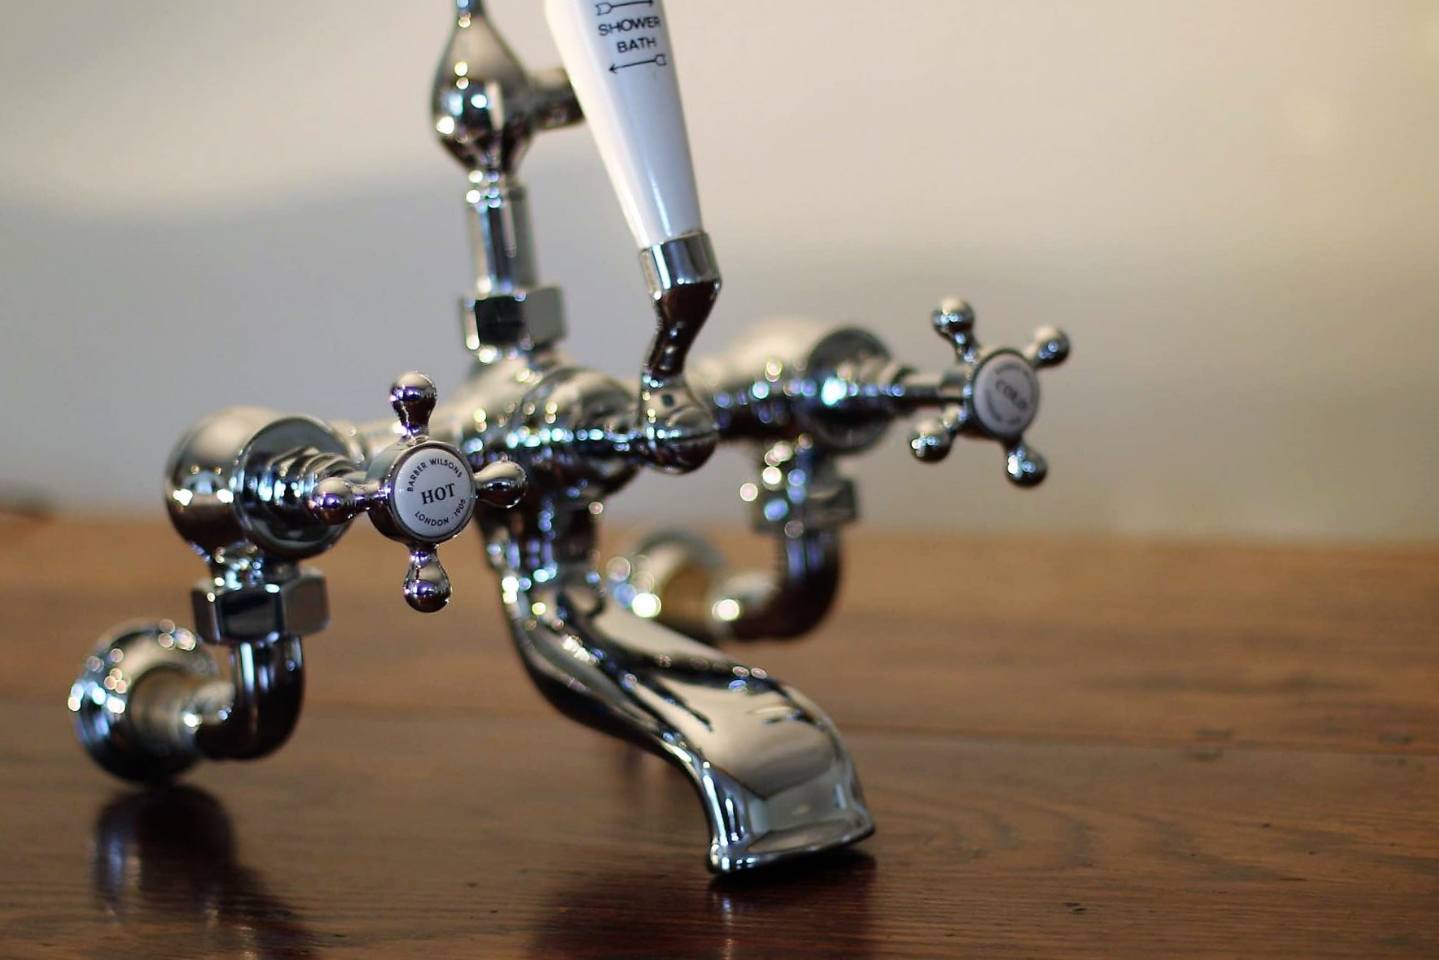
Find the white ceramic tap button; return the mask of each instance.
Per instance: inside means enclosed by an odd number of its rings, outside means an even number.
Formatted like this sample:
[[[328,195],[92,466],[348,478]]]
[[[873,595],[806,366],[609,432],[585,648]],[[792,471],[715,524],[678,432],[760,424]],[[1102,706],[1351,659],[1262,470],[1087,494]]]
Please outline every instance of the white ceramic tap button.
[[[594,0],[546,0],[545,11],[563,60],[639,248],[644,249],[702,229],[697,192],[664,8],[661,0],[598,2]]]
[[[441,447],[423,446],[405,456],[395,467],[392,493],[393,517],[403,531],[423,543],[441,543],[458,533],[468,520],[474,509],[474,493],[472,475],[466,463],[454,453]]]
[[[1003,352],[984,361],[975,377],[973,402],[975,413],[984,429],[995,436],[1009,438],[1019,436],[1033,421],[1038,411],[1039,385],[1035,371],[1024,357],[1012,352]]]

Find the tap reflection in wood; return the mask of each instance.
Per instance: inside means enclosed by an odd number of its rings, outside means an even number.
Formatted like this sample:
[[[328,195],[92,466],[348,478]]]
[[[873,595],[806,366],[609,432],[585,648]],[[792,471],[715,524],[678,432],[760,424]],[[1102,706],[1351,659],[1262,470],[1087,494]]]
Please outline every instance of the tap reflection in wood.
[[[167,923],[170,950],[201,956],[233,954],[270,959],[318,956],[319,938],[308,929],[297,911],[269,892],[261,875],[239,862],[231,821],[222,804],[203,790],[186,786],[173,787],[124,796],[104,806],[96,820],[92,856],[92,878],[95,894],[106,910],[126,923],[150,916]]]
[[[583,876],[549,891],[543,920],[537,925],[527,955],[539,960],[605,960],[616,957],[681,956],[698,960],[728,960],[742,956],[791,957],[825,956],[831,960],[859,960],[887,954],[884,934],[874,929],[871,903],[876,877],[876,862],[857,849],[843,849],[765,871],[713,878],[707,885],[684,881],[656,882],[654,875],[632,864],[618,864],[597,876]],[[614,897],[615,890],[645,891],[642,897]],[[814,930],[821,924],[827,933],[822,945],[815,942]]]

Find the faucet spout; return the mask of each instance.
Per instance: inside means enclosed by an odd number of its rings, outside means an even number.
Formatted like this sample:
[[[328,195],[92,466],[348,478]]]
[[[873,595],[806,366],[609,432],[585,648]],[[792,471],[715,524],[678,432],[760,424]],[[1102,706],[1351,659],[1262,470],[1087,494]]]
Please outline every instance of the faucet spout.
[[[856,842],[872,834],[874,826],[848,750],[833,722],[805,695],[774,678],[609,601],[598,575],[583,562],[528,569],[517,563],[525,552],[491,532],[491,557],[500,561],[503,597],[514,640],[528,672],[546,698],[563,713],[594,728],[628,740],[667,759],[685,772],[698,792],[711,832],[707,866],[716,873],[733,873]]]

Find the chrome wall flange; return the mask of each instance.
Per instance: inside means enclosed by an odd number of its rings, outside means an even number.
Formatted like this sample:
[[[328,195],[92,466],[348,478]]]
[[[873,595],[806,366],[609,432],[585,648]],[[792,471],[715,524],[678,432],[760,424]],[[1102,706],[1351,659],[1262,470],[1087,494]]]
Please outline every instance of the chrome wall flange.
[[[145,721],[130,710],[132,695],[141,682],[168,672],[202,683],[219,675],[215,661],[201,649],[195,635],[167,620],[123,624],[102,639],[72,687],[68,701],[78,739],[97,764],[118,777],[131,781],[164,782],[190,768],[200,756],[182,745],[150,740],[145,734]]]

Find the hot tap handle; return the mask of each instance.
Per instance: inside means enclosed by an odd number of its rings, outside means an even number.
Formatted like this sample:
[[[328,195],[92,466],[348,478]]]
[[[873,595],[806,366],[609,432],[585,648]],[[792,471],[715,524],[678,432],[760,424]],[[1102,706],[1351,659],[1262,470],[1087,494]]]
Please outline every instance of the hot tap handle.
[[[403,592],[409,605],[420,612],[434,612],[445,606],[451,595],[450,580],[439,559],[437,547],[460,533],[473,516],[476,500],[501,508],[513,507],[525,493],[525,477],[519,466],[504,462],[489,464],[476,475],[459,449],[428,437],[428,423],[437,401],[436,387],[426,376],[413,372],[400,376],[391,387],[390,402],[400,424],[401,438],[372,456],[368,471],[333,474],[318,481],[305,504],[310,513],[323,522],[341,526],[365,512],[380,533],[409,547],[410,559]]]
[[[1020,486],[1038,485],[1047,473],[1046,460],[1026,443],[1023,434],[1037,416],[1040,400],[1039,369],[1063,363],[1070,351],[1069,338],[1056,327],[1046,326],[1037,331],[1033,342],[1023,350],[982,347],[974,335],[975,313],[968,303],[960,300],[946,300],[933,312],[933,329],[954,348],[957,365],[943,377],[939,393],[945,400],[939,417],[919,423],[909,440],[912,453],[923,462],[938,462],[948,454],[956,437],[963,433],[996,440],[1006,449],[1006,473],[1011,481]]]
[[[690,151],[663,1],[599,2],[592,0],[546,0],[545,12],[565,66],[639,248],[644,250],[703,230]]]

